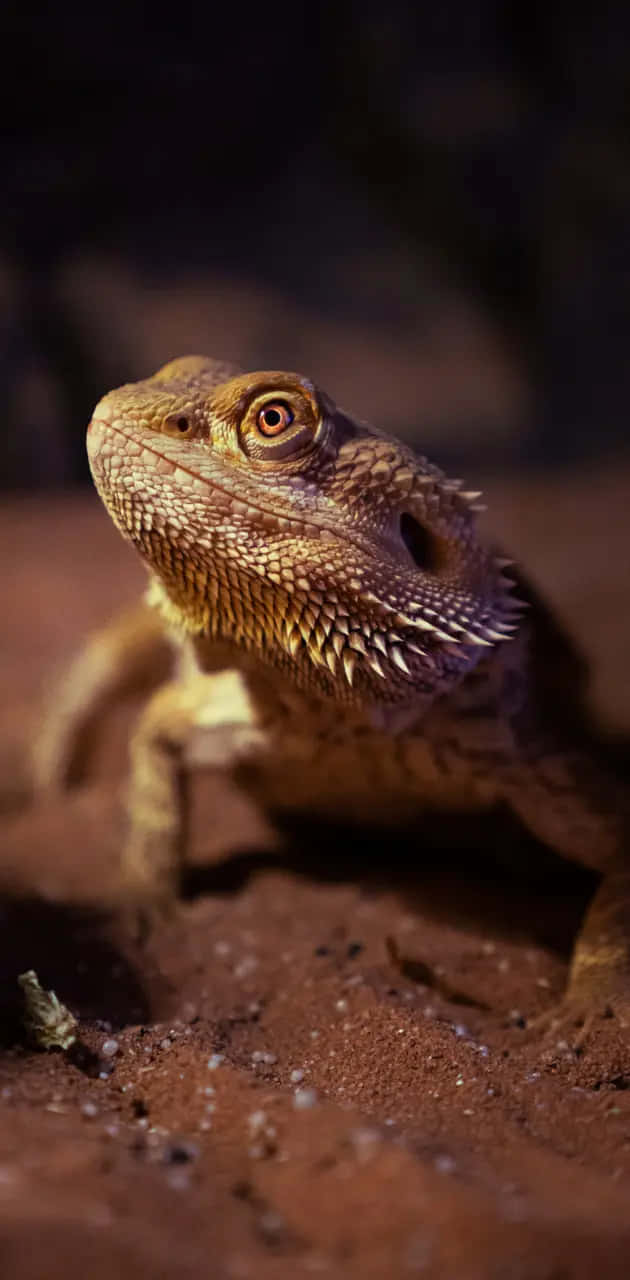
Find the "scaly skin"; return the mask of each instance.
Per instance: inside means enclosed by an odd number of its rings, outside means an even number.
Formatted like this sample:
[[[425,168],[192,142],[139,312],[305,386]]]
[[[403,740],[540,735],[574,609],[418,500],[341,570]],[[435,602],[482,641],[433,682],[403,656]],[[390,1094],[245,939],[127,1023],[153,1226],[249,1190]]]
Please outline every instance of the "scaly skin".
[[[78,735],[108,700],[107,653],[112,653],[109,693],[115,697],[129,650],[131,665],[167,632],[181,654],[176,678],[158,688],[142,716],[131,745],[130,836],[124,859],[125,893],[155,908],[176,895],[184,848],[186,766],[207,763],[238,780],[257,805],[272,813],[288,809],[377,819],[387,824],[427,808],[475,810],[507,801],[533,831],[560,853],[595,866],[605,875],[575,949],[565,1007],[569,1022],[588,1023],[595,1013],[614,1010],[621,1025],[630,1025],[630,961],[627,863],[621,800],[590,752],[582,711],[582,668],[542,605],[522,583],[531,608],[523,620],[504,561],[479,540],[476,529],[477,498],[398,441],[347,415],[305,377],[281,372],[244,373],[201,356],[176,359],[151,378],[113,391],[98,404],[88,430],[88,452],[96,487],[119,530],[138,550],[151,572],[147,608],[130,624],[128,617],[94,640],[67,681],[63,712],[48,731],[39,758],[40,782],[63,782],[71,771]]]

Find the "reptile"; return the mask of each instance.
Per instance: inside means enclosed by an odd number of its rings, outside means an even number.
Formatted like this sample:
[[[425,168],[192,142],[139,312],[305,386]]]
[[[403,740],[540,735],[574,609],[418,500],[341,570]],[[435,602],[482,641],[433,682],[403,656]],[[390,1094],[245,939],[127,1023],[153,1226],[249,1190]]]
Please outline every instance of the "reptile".
[[[594,752],[585,709],[585,667],[534,588],[478,531],[479,496],[392,436],[347,414],[307,377],[289,372],[247,372],[207,357],[189,356],[173,360],[153,376],[110,392],[97,405],[88,429],[88,455],[96,488],[116,526],[138,551],[149,571],[149,591],[140,606],[93,636],[72,666],[36,750],[38,785],[65,786],[85,724],[98,720],[134,676],[148,677],[154,655],[168,643],[171,672],[150,695],[130,741],[129,834],[121,861],[125,897],[149,913],[168,908],[178,895],[185,858],[186,779],[196,766],[211,767],[237,784],[265,814],[313,814],[386,823],[436,810],[472,813],[506,805],[536,837],[561,855],[593,867],[602,878],[576,939],[561,1014],[579,1037],[598,1015],[615,1015],[622,1029],[630,1027],[630,865],[627,858],[627,801]]]

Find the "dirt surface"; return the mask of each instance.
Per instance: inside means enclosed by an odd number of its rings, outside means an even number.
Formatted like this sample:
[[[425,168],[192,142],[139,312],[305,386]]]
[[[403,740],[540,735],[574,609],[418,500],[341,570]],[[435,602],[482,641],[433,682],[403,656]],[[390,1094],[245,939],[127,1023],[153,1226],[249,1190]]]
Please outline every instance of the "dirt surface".
[[[47,685],[89,628],[134,595],[144,574],[92,497],[43,503],[13,502],[0,512],[1,575],[5,588],[0,689],[4,711],[0,762],[5,803],[0,860],[3,926],[0,941],[0,1263],[3,1277],[176,1277],[441,1277],[468,1280],[555,1280],[630,1274],[630,1049],[618,1040],[613,1022],[600,1023],[581,1057],[523,1024],[551,1005],[563,988],[571,939],[594,883],[589,875],[548,858],[511,825],[444,823],[404,834],[303,828],[278,836],[206,777],[196,780],[188,898],[143,948],[101,906],[116,884],[128,710],[109,726],[84,785],[63,799],[24,809],[24,748],[40,715]],[[605,725],[621,733],[630,727],[630,690],[624,665],[630,638],[630,605],[618,577],[627,530],[627,470],[565,480],[490,484],[495,526],[522,557],[580,636],[595,665],[595,710]],[[17,974],[32,968],[79,1017],[80,1045],[69,1053],[36,1051],[27,1043],[21,1023]],[[388,937],[403,955],[429,962],[438,973],[437,988],[393,964]],[[474,999],[466,1005],[444,995],[444,983]]]

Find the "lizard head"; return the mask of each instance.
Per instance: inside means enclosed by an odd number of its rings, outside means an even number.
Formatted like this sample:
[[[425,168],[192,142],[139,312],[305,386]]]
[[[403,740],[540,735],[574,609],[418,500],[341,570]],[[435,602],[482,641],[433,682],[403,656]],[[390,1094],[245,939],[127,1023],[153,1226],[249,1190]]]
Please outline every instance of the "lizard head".
[[[137,548],[159,585],[167,616],[192,633],[228,641],[279,668],[305,690],[362,705],[404,705],[429,700],[459,681],[487,649],[510,636],[516,611],[501,564],[479,541],[476,530],[476,498],[406,445],[342,411],[305,376],[284,372],[244,372],[205,358],[187,357],[170,362],[153,377],[112,391],[97,405],[88,433],[88,452],[96,487],[118,528]]]

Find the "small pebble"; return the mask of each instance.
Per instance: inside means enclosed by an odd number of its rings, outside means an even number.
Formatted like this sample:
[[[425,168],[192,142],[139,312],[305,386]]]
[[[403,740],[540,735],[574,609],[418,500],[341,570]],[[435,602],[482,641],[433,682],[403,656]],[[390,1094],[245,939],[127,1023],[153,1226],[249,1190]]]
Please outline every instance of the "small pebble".
[[[266,1114],[263,1110],[256,1110],[247,1117],[247,1123],[249,1128],[253,1135],[257,1134],[260,1130],[264,1128],[267,1119]]]
[[[381,1144],[381,1135],[377,1129],[364,1126],[353,1130],[350,1134],[350,1139],[355,1149],[358,1160],[362,1163],[364,1163],[371,1159],[377,1149]]]
[[[217,1070],[223,1062],[225,1057],[225,1055],[221,1053],[213,1053],[208,1060],[207,1065],[209,1070]]]
[[[119,1052],[119,1042],[114,1039],[107,1039],[102,1043],[101,1050],[104,1057],[113,1057]]]
[[[81,1107],[81,1111],[83,1115],[89,1118],[95,1117],[98,1113],[98,1108],[94,1102],[90,1101],[86,1101]]]
[[[273,1210],[268,1210],[262,1214],[258,1220],[258,1227],[264,1236],[274,1239],[285,1229],[285,1222],[281,1215]]]
[[[294,1069],[290,1074],[290,1082],[294,1084],[299,1084],[304,1078],[304,1071],[301,1069]]]
[[[306,1088],[299,1088],[295,1090],[293,1102],[294,1108],[298,1110],[311,1108],[317,1104],[317,1094],[314,1089]]]
[[[246,955],[236,966],[234,970],[234,975],[237,979],[241,979],[247,977],[258,967],[258,960],[256,956],[250,955]]]

